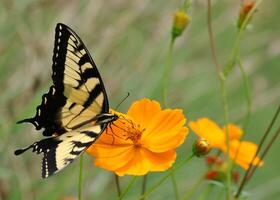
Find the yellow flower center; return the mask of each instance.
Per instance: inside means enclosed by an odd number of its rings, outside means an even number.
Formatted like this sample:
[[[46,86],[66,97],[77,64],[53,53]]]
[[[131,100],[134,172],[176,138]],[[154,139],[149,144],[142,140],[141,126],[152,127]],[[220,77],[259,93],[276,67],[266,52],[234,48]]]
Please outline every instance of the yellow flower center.
[[[141,139],[142,133],[143,133],[145,129],[141,129],[140,125],[138,124],[137,124],[131,120],[127,120],[127,118],[125,121],[120,124],[122,124],[121,127],[117,127],[120,128],[122,131],[123,129],[121,138],[125,140],[131,140],[135,146],[141,146]]]

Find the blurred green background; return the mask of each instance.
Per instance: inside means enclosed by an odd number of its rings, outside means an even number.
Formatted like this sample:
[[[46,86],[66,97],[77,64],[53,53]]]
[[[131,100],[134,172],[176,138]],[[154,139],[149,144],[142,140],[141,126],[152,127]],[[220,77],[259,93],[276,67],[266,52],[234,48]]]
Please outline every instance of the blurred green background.
[[[42,94],[46,92],[51,84],[51,71],[55,23],[62,22],[73,28],[81,37],[90,51],[97,65],[105,83],[111,106],[115,107],[129,91],[131,95],[120,108],[124,112],[133,101],[143,97],[153,98],[160,101],[161,97],[159,86],[167,53],[173,14],[180,4],[179,0],[167,1],[129,0],[83,0],[79,1],[69,0],[27,0],[23,1],[11,0],[0,0],[0,7],[0,163],[0,199],[34,199],[43,200],[77,196],[77,187],[79,162],[75,162],[60,173],[45,180],[41,180],[41,157],[30,152],[18,157],[14,156],[13,152],[16,148],[28,145],[42,137],[31,125],[16,125],[16,121],[35,115],[35,107],[40,104]],[[211,57],[207,29],[205,0],[194,0],[191,10],[192,21],[186,32],[176,42],[174,49],[174,60],[170,75],[168,101],[171,108],[183,108],[188,119],[194,120],[200,117],[209,117],[223,125],[223,113],[219,84]],[[279,19],[280,1],[263,1],[254,17],[251,27],[244,34],[241,41],[241,57],[250,81],[253,104],[253,111],[246,139],[258,142],[269,123],[280,101],[280,26]],[[259,169],[245,190],[250,194],[249,199],[259,200],[264,199],[279,199],[280,193],[280,164],[279,155],[280,141],[276,142],[265,160],[265,165]],[[220,63],[225,63],[228,58],[234,38],[240,1],[213,1],[213,25]],[[112,173],[92,166],[92,157],[85,155],[83,199],[116,199],[116,191]],[[230,118],[232,122],[242,125],[246,112],[246,100],[240,71],[235,67],[227,82],[230,110]],[[182,196],[202,175],[206,169],[203,159],[195,159],[176,173],[179,191]],[[167,181],[147,198],[149,199],[174,199],[171,181]],[[195,136],[191,133],[184,144],[178,150],[178,161],[189,155]],[[137,199],[141,190],[141,178],[138,178],[133,188],[125,199]],[[159,179],[162,173],[152,173],[149,177],[148,188]],[[208,183],[204,183],[191,199],[195,199]],[[126,176],[120,180],[124,187],[131,177]],[[217,187],[207,199],[216,199]]]

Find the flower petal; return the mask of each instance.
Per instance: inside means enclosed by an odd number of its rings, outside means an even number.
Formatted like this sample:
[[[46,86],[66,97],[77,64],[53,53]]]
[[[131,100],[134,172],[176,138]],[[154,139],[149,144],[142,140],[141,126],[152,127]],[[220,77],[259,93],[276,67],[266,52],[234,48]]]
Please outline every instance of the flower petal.
[[[189,127],[194,131],[195,135],[196,133],[199,137],[203,138],[209,142],[212,147],[222,148],[224,146],[225,142],[225,135],[222,129],[213,121],[207,118],[201,118],[194,122],[193,121],[189,123]]]
[[[243,130],[239,127],[233,124],[228,124],[227,126],[229,133],[230,140],[240,140],[243,134]],[[223,130],[225,133],[226,135],[226,127],[224,127]]]
[[[185,127],[183,127],[186,121],[186,120],[181,110],[176,109],[174,110],[167,109],[160,112],[151,120],[149,124],[143,133],[141,139],[141,144],[151,151],[156,152],[164,152],[175,148],[182,144],[184,140],[188,133],[188,129]]]
[[[145,128],[150,121],[157,113],[161,111],[160,104],[156,101],[150,100],[145,98],[143,99],[142,99],[133,103],[129,109],[127,113],[127,115],[133,118],[134,122],[140,125],[142,129]]]
[[[126,174],[130,175],[141,176],[146,174],[150,171],[163,171],[171,167],[174,162],[176,158],[176,152],[172,150],[173,151],[169,151],[161,153],[154,153],[144,148],[139,147],[141,148],[134,148],[133,156],[132,158],[125,166],[115,170],[115,173],[120,176],[122,176]]]
[[[241,142],[237,140],[234,140],[230,142],[230,156],[233,161],[234,159],[236,163],[246,170],[247,170],[257,150],[258,146],[255,144],[251,142],[247,141],[243,141]],[[257,165],[259,162],[259,166],[263,165],[263,161],[261,161],[259,157],[256,157],[256,158],[253,163],[253,165]],[[238,154],[238,155],[235,154],[239,153]]]
[[[128,163],[133,157],[134,156],[133,151],[133,146],[129,145],[112,145],[100,144],[96,144],[91,146],[87,149],[87,153],[97,158],[94,160],[94,164],[99,167],[101,167],[108,170],[113,171],[118,168],[122,167]]]

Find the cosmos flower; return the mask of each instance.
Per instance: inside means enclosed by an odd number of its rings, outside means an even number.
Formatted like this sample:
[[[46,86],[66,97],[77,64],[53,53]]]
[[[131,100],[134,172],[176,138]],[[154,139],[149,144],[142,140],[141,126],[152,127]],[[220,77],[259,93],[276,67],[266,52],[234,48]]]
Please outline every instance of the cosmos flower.
[[[249,166],[257,150],[258,146],[250,141],[240,141],[244,131],[237,126],[233,124],[228,124],[227,127],[229,135],[229,157],[233,160],[244,169],[248,169]],[[226,131],[226,127],[221,128],[213,121],[207,118],[201,118],[194,122],[189,122],[189,126],[198,136],[207,140],[213,148],[217,148],[226,153],[227,153]],[[257,156],[252,165],[256,165],[260,160]],[[262,160],[259,165],[263,164]]]
[[[115,111],[111,111],[119,115],[119,119],[109,126],[99,139],[89,148],[86,152],[95,157],[94,164],[99,167],[115,172],[117,175],[122,176],[126,174],[133,175],[144,175],[151,171],[164,171],[171,167],[176,158],[176,153],[175,149],[183,143],[188,133],[188,129],[184,126],[186,122],[186,119],[181,109],[166,109],[162,110],[158,102],[147,99],[142,99],[133,103],[126,114],[123,114]]]

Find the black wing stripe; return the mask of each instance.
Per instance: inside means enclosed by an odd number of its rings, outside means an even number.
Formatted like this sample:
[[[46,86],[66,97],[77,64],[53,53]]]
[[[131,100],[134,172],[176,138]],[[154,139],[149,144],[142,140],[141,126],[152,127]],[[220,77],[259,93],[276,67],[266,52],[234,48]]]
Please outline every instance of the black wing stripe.
[[[48,143],[53,143],[53,146],[50,148],[44,149],[44,153],[42,165],[42,177],[45,178],[61,170],[72,162],[88,147],[95,141],[102,131],[101,126],[97,126],[90,128],[95,130],[94,131],[88,130],[77,133],[73,132],[69,132],[62,136],[55,138],[49,138],[52,140]]]
[[[57,90],[52,86],[47,94],[43,95],[42,98],[42,103],[37,108],[35,117],[19,121],[18,123],[28,122],[33,124],[36,128],[36,130],[38,130],[44,127],[49,127],[43,131],[43,135],[46,136],[50,136],[54,134],[52,133],[61,134],[67,131],[62,127],[61,123],[58,119],[59,116],[57,114],[60,110],[62,106],[66,104],[66,98],[60,94],[59,94]]]

